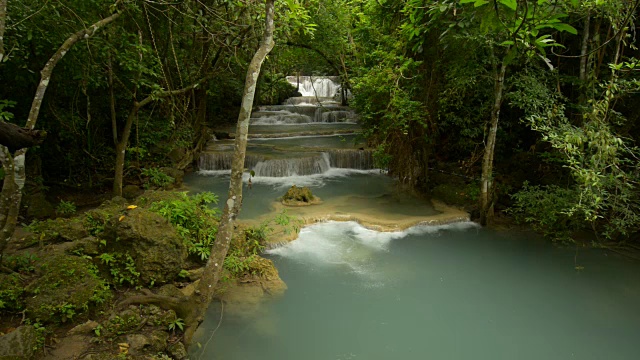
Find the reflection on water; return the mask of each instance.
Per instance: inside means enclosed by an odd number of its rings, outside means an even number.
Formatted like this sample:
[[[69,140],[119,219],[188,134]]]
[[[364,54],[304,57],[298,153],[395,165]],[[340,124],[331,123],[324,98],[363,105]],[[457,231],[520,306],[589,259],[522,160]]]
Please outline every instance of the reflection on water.
[[[575,271],[574,249],[559,249],[521,234],[498,233],[464,223],[434,228],[419,227],[403,232],[377,234],[354,223],[325,223],[307,227],[297,240],[270,253],[289,289],[283,297],[267,303],[255,317],[228,316],[207,347],[202,358],[211,359],[483,359],[637,359],[637,340],[640,336],[640,312],[636,309],[640,299],[639,264],[627,262],[601,251],[579,250],[577,261],[585,270]],[[217,324],[220,312],[213,307],[205,323],[200,343]]]

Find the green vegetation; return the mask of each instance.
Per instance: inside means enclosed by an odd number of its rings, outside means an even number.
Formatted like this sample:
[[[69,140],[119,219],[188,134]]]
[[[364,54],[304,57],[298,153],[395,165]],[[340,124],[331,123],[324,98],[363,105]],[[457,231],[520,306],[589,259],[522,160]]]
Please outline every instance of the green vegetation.
[[[157,202],[151,206],[151,210],[159,214],[168,220],[176,227],[179,234],[184,240],[189,252],[204,261],[208,259],[210,255],[212,246],[217,232],[218,210],[209,206],[217,204],[218,199],[217,195],[208,192],[204,192],[190,197],[185,193],[180,194],[179,199],[171,200],[164,200]]]

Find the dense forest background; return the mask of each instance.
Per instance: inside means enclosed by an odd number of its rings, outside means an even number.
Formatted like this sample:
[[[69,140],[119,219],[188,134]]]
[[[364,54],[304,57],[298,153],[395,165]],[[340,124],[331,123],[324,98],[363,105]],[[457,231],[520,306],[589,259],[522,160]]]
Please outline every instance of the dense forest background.
[[[638,132],[638,50],[635,43],[639,0],[401,0],[290,0],[276,2],[276,46],[261,70],[255,105],[281,102],[295,91],[285,80],[285,75],[340,75],[343,86],[351,91],[350,105],[359,112],[365,136],[379,165],[408,186],[456,202],[478,204],[476,213],[482,223],[491,223],[495,210],[506,211],[556,240],[569,241],[576,231],[588,230],[601,243],[631,240],[640,226],[638,183],[638,149],[635,142]],[[191,166],[215,129],[237,119],[247,66],[263,34],[264,3],[259,1],[186,0],[182,1],[86,0],[53,1],[33,0],[0,0],[0,120],[48,132],[45,142],[27,152],[23,207],[32,199],[66,191],[111,191],[121,195],[123,185],[149,183],[160,185],[170,179],[167,168],[182,170]],[[3,155],[4,192],[11,190],[16,162]],[[1,225],[11,216],[3,215]]]

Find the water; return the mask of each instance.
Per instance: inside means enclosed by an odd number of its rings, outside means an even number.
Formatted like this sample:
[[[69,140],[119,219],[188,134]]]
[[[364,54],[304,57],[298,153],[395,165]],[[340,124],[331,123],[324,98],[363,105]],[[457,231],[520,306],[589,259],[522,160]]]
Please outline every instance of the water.
[[[253,311],[238,311],[226,306],[221,327],[217,328],[222,307],[214,302],[195,340],[205,347],[192,346],[192,358],[212,359],[271,360],[424,359],[473,360],[637,359],[640,334],[640,265],[597,250],[558,248],[525,232],[502,233],[485,229],[468,222],[439,226],[416,226],[404,231],[382,233],[369,230],[354,222],[326,222],[303,228],[298,239],[265,255],[274,261],[288,289],[282,297],[270,298]],[[244,174],[243,204],[239,219],[260,221],[271,218],[283,207],[277,201],[291,185],[308,186],[323,202],[318,205],[289,209],[290,215],[310,218],[318,214],[351,215],[363,223],[376,223],[384,226],[421,223],[422,218],[439,214],[429,202],[401,191],[391,179],[373,168],[371,150],[362,150],[356,135],[318,136],[359,130],[359,125],[332,121],[355,120],[352,114],[337,106],[327,111],[309,96],[289,100],[290,105],[262,107],[254,115],[245,167],[257,170],[248,188],[249,173]],[[225,199],[229,184],[229,170],[203,170],[184,179],[191,192],[212,191]],[[209,154],[201,158],[202,169],[229,169],[233,142],[217,141],[209,145]],[[327,93],[318,94],[332,97],[331,78],[316,86]]]
[[[640,266],[600,251],[580,250],[576,261],[585,270],[575,271],[574,249],[559,249],[524,234],[506,234],[478,228],[474,224],[466,223],[434,228],[423,227],[400,233],[378,233],[367,230],[354,223],[330,223],[305,227],[298,240],[269,253],[289,288],[284,296],[267,302],[255,316],[225,313],[222,327],[215,333],[202,359],[319,359],[536,359],[637,359],[640,334],[640,313],[637,306],[640,301]],[[219,309],[213,307],[205,323],[205,333],[210,333],[219,320]]]

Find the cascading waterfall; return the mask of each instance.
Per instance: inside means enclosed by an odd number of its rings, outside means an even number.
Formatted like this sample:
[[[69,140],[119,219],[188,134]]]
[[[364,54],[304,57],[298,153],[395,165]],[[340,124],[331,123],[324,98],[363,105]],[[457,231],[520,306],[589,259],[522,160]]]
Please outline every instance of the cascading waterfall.
[[[338,94],[341,87],[339,81],[339,77],[322,77],[300,76],[299,81],[300,81],[298,90],[302,96],[332,98]],[[298,85],[298,77],[294,76],[288,76],[287,81],[295,87]]]
[[[356,113],[348,107],[339,105],[335,98],[339,95],[340,85],[338,77],[318,77],[300,76],[300,91],[303,96],[288,98],[284,105],[265,105],[257,107],[252,113],[251,124],[261,129],[260,138],[288,138],[294,133],[301,134],[304,141],[300,139],[269,144],[260,144],[255,140],[247,153],[244,167],[254,171],[256,177],[279,177],[304,176],[327,173],[331,168],[364,170],[369,170],[375,168],[371,151],[353,149],[354,145],[346,145],[344,137],[339,144],[316,140],[312,134],[324,135],[345,134],[358,129]],[[213,141],[199,159],[199,170],[211,171],[230,170],[232,166],[233,154],[233,145],[227,141]],[[286,79],[296,87],[298,78],[291,76]],[[327,134],[327,129],[334,134]]]
[[[245,161],[245,167],[254,171],[256,176],[271,177],[302,176],[326,173],[330,168],[352,169],[361,170],[370,170],[375,168],[371,150],[358,150],[345,149],[341,150],[331,150],[327,152],[312,154],[300,157],[283,159],[267,159],[261,156],[251,154],[247,154]],[[231,169],[233,153],[227,152],[206,152],[201,155],[199,162],[200,170],[227,170]]]
[[[231,170],[233,159],[233,152],[205,152],[200,155],[198,163],[200,170]],[[249,168],[253,168],[256,164],[264,159],[264,157],[259,155],[247,154],[245,158],[245,167]]]
[[[329,170],[330,166],[329,157],[325,152],[317,156],[289,159],[272,159],[258,162],[254,168],[255,176],[274,177],[305,176],[306,175],[321,174]]]
[[[365,170],[375,169],[375,167],[372,150],[352,150],[331,150],[329,153],[331,167],[338,168],[343,168]]]

